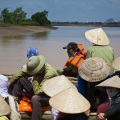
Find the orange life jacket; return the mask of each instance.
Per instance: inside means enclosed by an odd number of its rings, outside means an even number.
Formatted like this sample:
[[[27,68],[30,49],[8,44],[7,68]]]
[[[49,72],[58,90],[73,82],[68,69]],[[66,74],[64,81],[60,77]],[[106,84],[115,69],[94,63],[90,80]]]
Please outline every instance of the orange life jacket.
[[[83,47],[82,44],[78,44],[78,50],[79,48],[78,52],[75,53],[72,57],[68,58],[68,59],[65,64],[64,66],[68,66],[66,65],[71,64],[74,66],[78,68],[84,60],[87,52],[86,51]]]
[[[31,100],[28,98],[24,96],[22,99],[22,101],[21,99],[19,105],[18,103],[19,107],[19,110],[22,112],[32,112],[31,104]]]
[[[20,100],[20,104],[19,105],[18,103],[19,107],[20,112],[32,112],[31,104],[31,100],[25,96],[21,99],[23,100]],[[42,111],[50,111],[50,107],[48,106],[46,107],[42,107]]]

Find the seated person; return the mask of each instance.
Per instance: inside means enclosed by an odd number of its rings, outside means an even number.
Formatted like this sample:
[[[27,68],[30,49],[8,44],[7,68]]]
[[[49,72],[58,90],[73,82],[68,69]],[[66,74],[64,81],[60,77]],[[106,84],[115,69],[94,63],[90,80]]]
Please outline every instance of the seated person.
[[[98,116],[98,120],[106,120],[104,119],[111,120],[120,120],[120,79],[117,75],[115,76],[114,76],[97,85],[96,87],[101,89],[102,90],[106,90],[107,93],[110,99],[110,102],[108,110],[104,113],[100,113]]]
[[[67,79],[68,78],[63,75],[61,75],[56,77],[55,77],[48,80],[44,82],[42,88],[45,94],[49,96],[50,97],[51,97],[64,90],[70,87],[72,87],[72,88],[77,90],[77,89],[74,84],[73,84]],[[52,119],[53,120],[57,120],[58,114],[59,113],[56,109],[52,108],[51,107]]]
[[[78,69],[79,75],[82,79],[82,81],[81,81],[78,81],[78,90],[81,94],[85,96],[86,99],[90,102],[91,106],[91,110],[92,110],[96,109],[94,103],[95,105],[95,99],[96,93],[99,94],[99,103],[96,104],[102,103],[106,101],[107,97],[107,96],[106,92],[101,92],[103,91],[97,90],[96,91],[95,86],[104,80],[107,79],[110,73],[110,67],[106,61],[102,58],[98,57],[92,57],[94,58],[89,58],[85,60],[84,61]],[[85,83],[81,82],[83,81],[86,82],[84,81],[88,82],[84,84]]]
[[[78,68],[84,60],[86,55],[86,51],[83,47],[82,44],[78,44],[74,42],[70,42],[67,46],[63,47],[63,49],[67,49],[68,57],[69,57],[64,66],[62,71],[60,73],[60,69],[58,72],[63,75],[73,77],[77,77],[78,73]]]
[[[9,115],[11,111],[9,104],[8,97],[8,87],[7,89],[8,78],[5,76],[1,74],[0,75],[0,110],[1,108],[0,113],[0,120],[9,120]]]
[[[44,107],[48,106],[50,104],[48,103],[49,97],[46,95],[45,95],[42,89],[42,86],[44,82],[48,79],[58,76],[58,74],[54,68],[46,62],[45,57],[41,55],[37,56],[33,56],[29,58],[26,65],[27,65],[27,67],[21,70],[17,76],[18,77],[12,77],[9,82],[8,86],[10,86],[13,82],[17,82],[16,83],[14,86],[12,93],[12,95],[16,96],[20,101],[21,95],[22,97],[23,88],[26,90],[29,95],[31,99],[32,113],[31,120],[41,120],[42,116],[42,110],[43,104],[42,104],[44,101]],[[28,80],[24,79],[23,79],[22,75],[25,78],[29,76],[33,76],[32,85],[30,86],[28,86]],[[22,79],[18,79],[21,77],[22,77]]]
[[[96,120],[98,120],[98,115],[99,117],[109,109],[109,100],[108,100],[104,103],[99,105],[97,109],[97,111]],[[120,65],[119,67],[120,61],[120,57],[119,57],[112,62],[112,66],[115,70],[115,72],[109,77],[112,77],[116,75],[119,77],[120,77]]]

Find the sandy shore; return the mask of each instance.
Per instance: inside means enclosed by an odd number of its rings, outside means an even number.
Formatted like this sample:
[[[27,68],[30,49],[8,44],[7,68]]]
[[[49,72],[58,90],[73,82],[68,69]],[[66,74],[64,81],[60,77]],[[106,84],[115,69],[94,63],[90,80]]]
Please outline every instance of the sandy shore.
[[[42,32],[52,30],[57,28],[53,27],[49,27],[35,26],[10,26],[8,27],[0,27],[0,36],[7,35],[16,35],[25,34],[38,32]]]

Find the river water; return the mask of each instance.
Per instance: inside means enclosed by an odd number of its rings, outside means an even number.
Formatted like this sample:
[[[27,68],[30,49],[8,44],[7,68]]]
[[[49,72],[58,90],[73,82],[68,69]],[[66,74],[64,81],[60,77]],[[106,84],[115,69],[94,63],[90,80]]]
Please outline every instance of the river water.
[[[13,74],[18,71],[21,67],[21,66],[25,64],[27,60],[27,55],[26,57],[27,51],[27,50],[30,46],[34,46],[38,48],[40,54],[46,57],[46,62],[47,62],[52,65],[55,69],[61,69],[63,66],[68,56],[67,55],[66,50],[65,50],[61,48],[65,46],[70,42],[74,42],[83,44],[84,48],[87,50],[92,44],[86,39],[84,35],[85,31],[95,28],[96,27],[78,27],[60,26],[56,26],[59,27],[57,30],[53,30],[46,32],[36,33],[23,35],[11,36],[1,36],[0,39],[0,73],[2,74],[6,73],[7,74]],[[113,48],[115,52],[115,58],[119,57],[120,55],[119,49],[120,45],[120,28],[118,27],[103,27],[104,30],[108,36],[111,42],[110,41],[110,46],[113,47]]]

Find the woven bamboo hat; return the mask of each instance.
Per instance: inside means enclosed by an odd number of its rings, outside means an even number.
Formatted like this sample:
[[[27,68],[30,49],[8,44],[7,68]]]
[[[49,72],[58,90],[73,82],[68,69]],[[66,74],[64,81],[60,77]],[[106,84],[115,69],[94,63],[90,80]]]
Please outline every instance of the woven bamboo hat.
[[[1,95],[0,96],[0,116],[4,116],[9,114],[11,111],[10,107],[6,101],[5,101]]]
[[[117,70],[120,70],[120,57],[119,57],[112,62],[112,67]]]
[[[82,96],[79,92],[72,88],[69,88],[57,94],[50,98],[49,102],[52,107],[61,112],[66,113],[76,114],[77,113],[82,113],[86,111],[90,108],[90,104],[87,99]]]
[[[117,75],[112,77],[108,79],[107,79],[103,82],[97,85],[96,87],[98,88],[102,88],[105,87],[103,88],[108,87],[116,88],[120,89],[120,79]]]
[[[60,92],[66,89],[71,87],[77,91],[77,89],[74,84],[69,81],[64,75],[60,75],[62,76],[58,76],[50,79],[44,82],[42,88],[45,93],[46,94],[51,97]]]
[[[110,42],[109,39],[106,34],[103,30],[102,28],[99,28],[95,29],[89,30],[85,32],[85,37],[91,42],[98,45],[109,45]]]
[[[102,58],[98,57],[93,57],[95,58],[89,58],[85,60],[84,61],[78,69],[78,72],[81,77],[82,78],[87,81],[90,82],[96,82],[100,81],[104,79],[109,75],[110,71],[110,67],[106,61]]]

